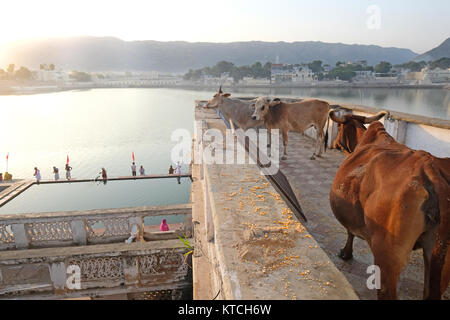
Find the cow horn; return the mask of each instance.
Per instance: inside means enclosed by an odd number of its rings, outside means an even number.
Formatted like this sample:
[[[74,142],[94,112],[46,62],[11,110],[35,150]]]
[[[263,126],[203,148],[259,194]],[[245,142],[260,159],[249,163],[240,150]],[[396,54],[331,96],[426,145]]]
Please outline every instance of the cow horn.
[[[221,89],[222,86],[220,85],[218,93],[221,93],[219,94],[223,93]]]
[[[338,116],[333,112],[335,111],[331,109],[330,111],[329,109],[329,115],[331,119],[335,122],[339,123],[343,123],[346,122],[346,117],[344,116]]]
[[[386,111],[382,111],[377,114],[371,117],[366,117],[364,123],[367,124],[371,123],[380,119],[389,113]]]

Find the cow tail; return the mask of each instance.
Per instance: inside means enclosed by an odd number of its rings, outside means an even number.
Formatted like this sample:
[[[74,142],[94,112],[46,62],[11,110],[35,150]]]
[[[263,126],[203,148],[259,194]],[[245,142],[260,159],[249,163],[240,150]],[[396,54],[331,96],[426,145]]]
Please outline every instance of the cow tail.
[[[328,113],[327,112],[327,117],[326,130],[324,140],[324,152],[326,152],[327,148],[328,137],[329,121],[330,118]]]

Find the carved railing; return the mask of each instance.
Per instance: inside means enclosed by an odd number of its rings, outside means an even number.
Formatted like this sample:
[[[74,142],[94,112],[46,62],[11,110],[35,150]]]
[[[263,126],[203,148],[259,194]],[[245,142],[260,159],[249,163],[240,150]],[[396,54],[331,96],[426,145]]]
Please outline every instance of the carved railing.
[[[17,251],[6,251],[0,252],[0,299],[47,299],[81,297],[87,297],[96,298],[121,295],[126,297],[131,294],[134,300],[138,296],[150,292],[157,292],[163,290],[184,290],[192,287],[190,266],[191,262],[190,256],[185,256],[187,249],[177,240],[142,242],[128,244],[120,243],[97,246],[89,246]]]
[[[191,203],[179,205],[114,209],[109,209],[48,213],[4,215],[0,216],[0,250],[39,248],[110,243],[121,242],[130,237],[133,225],[137,225],[137,230],[143,231],[144,238],[152,240],[177,238],[177,235],[185,234],[190,237],[192,230],[192,214]],[[167,232],[145,232],[144,218],[158,216],[166,217],[170,215],[184,215],[184,220],[178,229]]]

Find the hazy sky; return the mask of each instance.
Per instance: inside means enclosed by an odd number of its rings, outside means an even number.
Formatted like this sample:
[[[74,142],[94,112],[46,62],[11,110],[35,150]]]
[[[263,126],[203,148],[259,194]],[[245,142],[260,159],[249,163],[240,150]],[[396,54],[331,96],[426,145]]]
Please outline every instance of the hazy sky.
[[[438,45],[450,35],[450,0],[381,0],[377,1],[361,0],[307,0],[166,0],[162,1],[112,0],[1,0],[0,44],[23,38],[88,35],[95,36],[113,36],[126,40],[158,40],[165,41],[180,40],[189,41],[224,42],[258,40],[265,41],[316,41],[367,44],[408,48],[418,53],[422,53]]]

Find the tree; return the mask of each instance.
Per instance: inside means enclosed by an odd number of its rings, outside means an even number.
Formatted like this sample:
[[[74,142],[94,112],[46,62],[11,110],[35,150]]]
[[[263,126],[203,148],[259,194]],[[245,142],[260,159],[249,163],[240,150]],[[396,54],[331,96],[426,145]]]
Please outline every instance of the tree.
[[[21,68],[15,72],[15,77],[18,79],[24,80],[28,80],[32,79],[32,74],[30,70],[28,68],[21,66]]]
[[[327,78],[332,79],[338,79],[346,81],[350,81],[352,78],[356,76],[356,73],[349,68],[347,67],[337,67],[330,72],[328,73]]]
[[[188,73],[187,73],[182,77],[186,80],[199,80],[201,78],[202,74],[201,68],[197,70],[189,69]]]
[[[259,78],[264,76],[263,73],[264,73],[263,71],[262,64],[259,62],[255,62],[251,67],[251,73],[254,78]]]
[[[7,68],[7,72],[11,74],[13,74],[15,69],[15,65],[13,64],[9,64]]]
[[[450,58],[444,57],[442,58],[432,62],[430,65],[430,69],[440,68],[441,69],[446,69],[450,68]]]
[[[375,66],[375,72],[378,73],[385,73],[383,74],[389,73],[392,67],[392,66],[389,62],[385,61],[381,61],[380,63]]]
[[[230,73],[234,66],[234,64],[230,62],[224,61],[219,61],[215,66],[211,68],[211,73],[212,71],[213,75],[218,77],[222,75],[224,73]]]
[[[73,70],[69,76],[69,77],[77,81],[82,82],[87,82],[92,80],[91,75],[87,73],[83,72],[79,72],[75,70],[74,71]]]
[[[308,66],[314,74],[315,73],[319,73],[323,71],[322,65],[322,61],[318,60],[316,60],[309,64],[308,65]]]
[[[407,69],[412,72],[419,72],[421,71],[423,67],[425,67],[427,63],[424,61],[417,62],[412,61],[405,63],[394,66],[398,68],[403,68]]]

